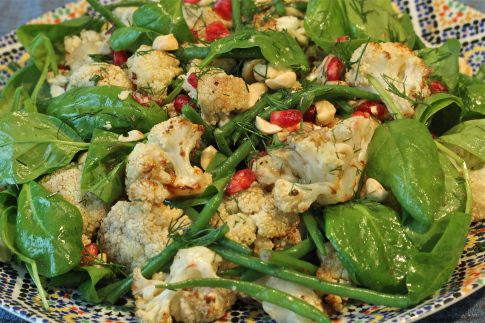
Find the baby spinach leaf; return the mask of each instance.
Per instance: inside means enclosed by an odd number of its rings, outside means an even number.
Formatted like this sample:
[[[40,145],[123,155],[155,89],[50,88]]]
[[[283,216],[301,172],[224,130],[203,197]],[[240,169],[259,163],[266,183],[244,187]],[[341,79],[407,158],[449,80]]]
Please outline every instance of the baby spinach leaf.
[[[354,281],[373,290],[389,293],[402,293],[406,291],[406,277],[408,270],[408,262],[411,256],[418,251],[406,237],[398,215],[394,210],[378,203],[368,200],[362,200],[326,207],[324,211],[325,227],[325,234],[337,251],[340,259]]]
[[[96,286],[100,281],[108,282],[112,282],[115,280],[116,276],[112,270],[108,267],[89,266],[79,267],[79,269],[87,272],[90,278],[79,285],[78,289],[81,294],[85,300],[91,303],[100,303],[105,299],[100,298],[96,290]]]
[[[470,215],[462,212],[455,212],[451,215],[449,223],[443,235],[431,252],[420,252],[413,255],[409,262],[409,272],[406,278],[406,283],[408,291],[409,304],[414,305],[431,295],[444,285],[450,277],[459,261],[467,238],[470,221]]]
[[[83,225],[81,213],[75,206],[65,200],[58,194],[54,194],[35,182],[30,182],[22,187],[18,202],[18,210],[16,230],[16,244],[22,253],[36,261],[40,274],[50,278],[69,271],[77,265],[81,259],[82,255],[81,251],[83,246],[81,239]]]
[[[368,148],[368,157],[367,172],[368,176],[377,180],[386,188],[390,188],[404,209],[415,219],[426,224],[433,224],[434,214],[438,211],[443,200],[444,192],[444,176],[439,159],[438,150],[427,128],[418,121],[411,119],[399,119],[379,126],[376,130]]]
[[[26,46],[26,50],[30,55],[32,60],[38,69],[42,70],[46,61],[46,58],[49,57],[50,67],[56,76],[58,72],[57,60],[52,43],[49,38],[42,33],[40,33],[30,42]]]
[[[472,120],[466,121],[454,127],[448,131],[442,136],[437,139],[438,141],[460,147],[479,158],[483,161],[485,161],[485,146],[483,143],[483,139],[485,135],[485,119],[479,119],[477,120]]]
[[[194,43],[194,37],[184,18],[182,10],[183,2],[182,0],[162,0],[164,1],[150,2],[142,6],[135,11],[133,15],[133,21],[135,26],[145,28],[163,35],[173,34],[179,43],[186,42]]]
[[[112,203],[125,194],[125,187],[124,183],[125,179],[125,171],[127,160],[126,158],[117,165],[108,173],[106,177],[101,180],[87,190],[89,191],[97,196],[110,205]]]
[[[111,48],[116,51],[128,49],[134,52],[142,45],[152,45],[155,38],[162,35],[148,29],[135,26],[131,27],[121,28],[115,30],[112,35],[110,39]]]
[[[162,108],[152,101],[150,101],[150,107],[140,105],[137,101],[130,96],[125,100],[121,100],[117,97],[125,88],[114,86],[89,86],[87,87],[76,87],[51,100],[46,112],[47,114],[58,118],[77,131],[80,136],[85,139],[90,139],[95,128],[109,128],[111,132],[119,133],[124,133],[136,129],[142,132],[147,132],[155,125],[167,119],[167,114]]]
[[[437,93],[439,94],[434,94],[424,100],[423,104],[417,106],[415,116],[414,114],[413,119],[419,120],[421,123],[425,124],[429,122],[432,116],[441,110],[448,107],[456,109],[461,110],[463,106],[462,100],[458,97],[450,94],[444,93]]]
[[[454,212],[461,212],[465,211],[466,193],[464,182],[455,166],[444,155],[440,154],[440,160],[445,176],[445,198],[439,210],[434,216],[434,221],[432,225],[428,225],[418,221],[411,217],[407,217],[404,223],[404,229],[407,236],[418,249],[423,252],[430,252],[442,236],[447,227],[451,217]]]
[[[258,31],[248,28],[244,28],[230,35],[212,42],[210,46],[210,51],[207,57],[203,60],[199,66],[208,66],[210,62],[220,55],[236,49],[259,47],[264,58],[275,65],[282,66],[292,66],[300,68],[304,70],[308,69],[309,64],[306,56],[297,41],[286,32],[272,31]]]
[[[67,165],[77,152],[88,148],[89,144],[83,142],[81,138],[68,126],[58,119],[47,115],[36,113],[15,112],[3,115],[0,119],[0,184],[19,184],[26,183],[35,179],[41,175]]]
[[[57,24],[32,24],[24,25],[17,29],[16,33],[19,40],[23,46],[27,48],[28,44],[37,36],[42,33],[51,41],[55,52],[57,56],[57,61],[62,61],[64,58],[65,49],[64,42],[64,37],[79,34],[81,31],[86,29],[99,31],[104,22],[104,21],[91,17],[85,16],[73,19]]]
[[[437,48],[428,48],[416,51],[416,55],[422,58],[426,65],[433,68],[433,71],[431,75],[432,78],[438,78],[446,84],[449,90],[453,90],[458,85],[459,79],[459,70],[458,57],[459,59],[461,45],[459,40],[455,39],[450,39]]]

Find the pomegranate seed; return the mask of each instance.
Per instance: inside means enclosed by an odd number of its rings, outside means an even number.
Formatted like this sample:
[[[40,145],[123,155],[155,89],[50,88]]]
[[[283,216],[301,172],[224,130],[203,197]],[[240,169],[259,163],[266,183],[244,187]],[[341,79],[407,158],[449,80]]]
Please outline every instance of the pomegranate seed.
[[[193,73],[188,76],[187,81],[193,88],[197,88],[198,84],[198,78],[196,74],[194,73]]]
[[[255,173],[252,170],[248,169],[244,169],[236,172],[226,188],[226,192],[229,194],[234,194],[246,189],[255,181],[256,177]]]
[[[113,64],[117,66],[120,66],[128,60],[128,56],[125,50],[121,50],[123,51],[113,51]]]
[[[270,122],[279,126],[288,128],[291,127],[298,125],[303,118],[303,116],[299,110],[293,109],[287,109],[289,110],[280,111],[276,111],[271,114],[270,118]]]
[[[440,136],[435,133],[429,130],[430,133],[433,139],[436,139]]]
[[[70,66],[62,65],[58,65],[58,69],[61,70],[65,70],[69,71],[70,70]]]
[[[387,108],[384,104],[377,102],[368,100],[361,103],[357,106],[357,111],[361,111],[367,113],[370,115],[375,117],[382,121],[389,120],[390,118]]]
[[[446,92],[448,92],[448,90],[447,86],[443,83],[439,81],[434,80],[430,82],[431,93],[434,94]]]
[[[211,23],[206,26],[206,41],[213,41],[227,36],[231,34],[231,33],[225,26],[221,21],[217,21]]]
[[[349,37],[347,34],[346,36],[340,37],[335,39],[335,42],[339,42],[346,41],[350,38]]]
[[[149,107],[150,105],[150,101],[148,96],[144,95],[141,93],[137,91],[136,91],[132,93],[133,100],[134,98],[140,105]]]
[[[214,10],[219,16],[225,20],[232,20],[232,7],[231,0],[216,0],[214,4]]]
[[[369,113],[361,111],[357,111],[355,112],[350,116],[354,117],[361,116],[365,118],[370,118],[370,117]]]
[[[316,118],[317,112],[316,107],[313,105],[311,105],[306,111],[303,115],[303,120],[306,122],[310,122],[314,123],[316,122]]]
[[[99,252],[99,249],[96,243],[92,243],[85,245],[83,249],[82,250],[82,254],[85,255],[89,255],[87,256],[83,256],[81,260],[81,266],[83,266],[83,264],[87,264],[96,260],[95,259],[93,256],[97,256]]]
[[[173,104],[175,109],[178,114],[182,114],[181,110],[184,105],[189,105],[191,98],[186,95],[182,94],[179,94],[175,99]],[[195,109],[196,107],[196,105],[195,104],[191,104],[190,106]]]
[[[201,1],[199,0],[183,0],[183,3],[188,4],[197,4]]]
[[[327,80],[332,81],[337,81],[341,79],[344,70],[344,66],[342,62],[339,57],[334,56],[328,63],[326,69],[327,67],[326,73],[327,71]]]

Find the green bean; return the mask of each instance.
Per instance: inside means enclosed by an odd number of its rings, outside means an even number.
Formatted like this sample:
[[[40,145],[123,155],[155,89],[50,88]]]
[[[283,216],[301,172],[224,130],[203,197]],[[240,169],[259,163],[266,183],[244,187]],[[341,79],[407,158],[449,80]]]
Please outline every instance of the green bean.
[[[393,307],[405,308],[410,305],[407,296],[401,295],[395,295],[377,292],[371,290],[349,286],[341,284],[329,282],[310,275],[304,274],[293,270],[266,264],[258,258],[243,255],[212,244],[209,248],[217,252],[224,259],[233,263],[250,268],[286,281],[292,282],[312,289],[339,296],[352,298],[373,304],[378,304]]]
[[[316,221],[313,215],[310,211],[306,211],[301,214],[301,216],[303,221],[311,238],[312,239],[321,255],[326,256],[327,254],[324,241],[323,236],[319,229]]]
[[[216,129],[214,132],[214,137],[218,147],[221,152],[227,156],[233,155],[232,154],[233,152],[232,151],[229,147],[229,145],[226,139],[226,134],[220,129]]]
[[[216,167],[227,159],[227,156],[223,154],[220,152],[216,152],[214,156],[213,156],[209,165],[205,171],[208,173],[212,173],[212,172]]]
[[[181,239],[179,240],[174,240],[158,255],[150,260],[150,261],[141,271],[142,275],[147,278],[151,277],[157,272],[175,256],[178,250],[186,246],[186,242]],[[221,190],[220,192],[213,196],[190,227],[191,232],[197,232],[203,229],[209,222],[211,218],[218,208],[222,201],[225,190]],[[100,297],[105,297],[108,302],[114,303],[121,297],[130,291],[133,278],[132,273],[129,277],[100,289],[98,293]],[[226,182],[227,183],[231,177],[227,177]]]
[[[305,240],[296,245],[289,248],[285,250],[279,251],[277,252],[286,255],[291,256],[298,259],[304,256],[313,251],[316,247],[314,243],[311,239],[305,239]],[[240,279],[244,281],[253,281],[258,279],[264,276],[264,274],[255,270],[249,269],[245,273],[241,275]]]
[[[208,203],[209,202],[211,197],[210,196],[206,196],[200,197],[197,196],[192,198],[178,199],[170,200],[166,200],[165,203],[173,208],[179,208],[183,209],[189,207],[200,205],[204,205]]]
[[[201,125],[203,126],[205,130],[203,136],[207,143],[213,143],[214,141],[214,132],[211,126],[210,126],[205,122],[197,111],[189,105],[184,105],[181,110],[184,116],[188,118],[192,123],[196,124]]]
[[[127,0],[116,3],[105,5],[105,7],[106,9],[111,11],[119,7],[131,7],[131,6],[135,7],[139,7],[147,3],[149,3],[152,1],[148,0]]]
[[[209,55],[210,51],[210,46],[194,46],[192,47],[184,47],[176,50],[172,52],[179,60],[203,59]],[[259,48],[255,47],[253,48],[241,49],[237,49],[232,51],[228,53],[221,54],[218,58],[244,58],[249,59],[264,58]]]
[[[273,251],[274,250],[263,249],[260,253],[260,259],[269,264],[270,265],[276,265],[282,267],[289,268],[297,270],[301,272],[306,272],[310,274],[315,274],[319,267],[312,264],[308,262],[298,259],[294,257]]]
[[[278,15],[285,16],[286,14],[286,7],[284,1],[285,0],[277,0],[275,4],[275,11]]]
[[[355,110],[347,101],[343,100],[336,100],[335,102],[337,105],[343,112],[344,117],[346,116],[350,116]]]
[[[233,27],[234,31],[237,31],[242,28],[242,24],[241,5],[240,0],[231,0],[232,10],[232,17]]]
[[[303,317],[322,323],[331,323],[330,319],[326,315],[326,314],[312,305],[299,298],[292,295],[270,287],[259,284],[228,279],[220,278],[208,278],[204,279],[192,279],[181,282],[169,284],[157,285],[158,288],[171,289],[181,289],[199,287],[218,287],[240,292],[255,298],[269,303],[274,304],[289,310]]]
[[[217,275],[220,276],[239,276],[248,270],[247,269],[247,268],[241,266],[237,266],[239,267],[236,267],[220,271],[217,272]]]
[[[253,151],[255,146],[260,142],[261,138],[258,136],[253,134],[234,151],[234,153],[218,166],[211,172],[213,180],[217,180],[223,177],[227,176],[228,172],[232,170],[242,161]]]
[[[403,118],[398,108],[388,93],[377,80],[376,78],[369,74],[367,74],[366,77],[371,84],[377,92],[381,95],[382,99],[388,106],[391,110],[395,116],[396,119],[401,119]]]
[[[307,8],[308,2],[304,1],[296,1],[298,2],[293,2],[288,4],[288,7],[293,7],[300,11],[305,12],[306,12]]]
[[[123,28],[127,26],[109,10],[104,6],[96,0],[87,0],[91,7],[109,21],[113,22],[116,27],[119,28]]]
[[[173,83],[174,87],[170,94],[162,101],[162,105],[168,104],[168,103],[172,102],[181,91],[182,91],[183,87],[183,80],[179,79],[177,79],[173,81]]]

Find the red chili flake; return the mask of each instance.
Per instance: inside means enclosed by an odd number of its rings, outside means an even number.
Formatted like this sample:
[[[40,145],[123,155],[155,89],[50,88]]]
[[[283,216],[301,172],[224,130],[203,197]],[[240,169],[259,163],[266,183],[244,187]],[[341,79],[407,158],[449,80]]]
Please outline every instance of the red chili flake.
[[[192,73],[188,76],[187,81],[192,87],[196,89],[198,85],[198,78],[196,74],[194,73]]]
[[[232,20],[232,5],[231,0],[216,0],[214,4],[214,10],[219,16],[225,20]]]
[[[316,118],[317,112],[316,107],[313,105],[311,105],[305,112],[303,115],[303,120],[306,122],[310,122],[314,123],[316,122]]]
[[[207,25],[205,30],[206,34],[206,41],[213,41],[227,36],[231,34],[231,33],[221,21],[216,21]]]
[[[368,114],[377,118],[382,121],[390,120],[390,116],[388,112],[387,107],[382,103],[368,100],[363,102],[358,105],[356,111],[360,111],[368,113]]]
[[[123,51],[113,51],[113,64],[117,66],[120,66],[128,60],[128,56],[125,50],[121,50]]]
[[[184,105],[189,105],[191,98],[186,95],[182,94],[179,94],[175,99],[173,104],[175,109],[178,114],[182,114],[181,110]],[[195,104],[191,104],[191,107],[195,109],[196,107],[196,105]]]
[[[350,38],[349,37],[347,34],[346,36],[340,37],[335,39],[335,42],[339,42],[346,41]]]
[[[226,188],[226,192],[229,194],[234,194],[247,189],[254,182],[256,178],[256,175],[252,170],[248,169],[244,169],[236,172]]]
[[[62,65],[58,65],[58,69],[61,70],[65,70],[69,71],[70,70],[70,66]]]
[[[328,63],[326,67],[327,76],[327,80],[332,81],[336,81],[340,80],[344,71],[344,65],[340,59],[340,58],[334,56]]]
[[[299,110],[293,109],[287,109],[289,110],[280,111],[276,111],[271,114],[270,118],[270,122],[279,126],[288,128],[291,127],[298,125],[303,118],[303,116]]]
[[[445,93],[449,91],[446,85],[443,83],[439,81],[434,80],[429,83],[430,85],[432,95],[433,94],[441,93]]]

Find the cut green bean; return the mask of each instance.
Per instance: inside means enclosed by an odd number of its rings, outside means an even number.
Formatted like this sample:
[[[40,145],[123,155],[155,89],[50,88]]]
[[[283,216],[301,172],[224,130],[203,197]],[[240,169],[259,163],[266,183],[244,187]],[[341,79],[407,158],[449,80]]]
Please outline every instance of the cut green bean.
[[[205,130],[203,136],[204,139],[209,143],[213,143],[214,141],[214,131],[211,126],[210,126],[204,121],[200,115],[194,108],[189,105],[184,105],[181,110],[184,116],[188,118],[192,123],[196,124],[201,125],[203,126]]]
[[[98,13],[109,21],[113,22],[116,27],[119,28],[123,28],[127,26],[108,9],[96,0],[87,0],[87,1],[94,10],[98,12]]]
[[[247,268],[239,266],[237,267],[236,267],[220,271],[217,272],[217,275],[220,276],[239,276],[243,274],[243,273],[247,271]]]
[[[355,112],[355,108],[350,105],[347,101],[343,100],[336,100],[335,102],[342,112],[344,112],[341,114],[345,116],[349,116],[351,115]]]
[[[275,277],[280,279],[298,284],[308,288],[343,297],[347,297],[373,304],[378,304],[393,307],[405,308],[410,306],[407,296],[401,295],[395,295],[377,292],[371,290],[349,286],[342,284],[329,282],[310,275],[304,274],[293,270],[266,264],[261,260],[257,258],[243,255],[216,245],[211,245],[209,248],[217,252],[222,258],[235,264],[247,267]]]
[[[184,47],[176,50],[172,52],[176,57],[177,59],[182,60],[203,59],[209,55],[210,51],[210,46],[194,46],[192,47]],[[257,47],[252,48],[242,49],[237,49],[232,51],[228,53],[221,54],[218,58],[241,58],[250,59],[263,58],[265,57],[261,54],[261,50]]]
[[[303,317],[322,323],[330,323],[330,320],[326,314],[312,305],[299,298],[292,295],[270,287],[259,284],[228,279],[220,278],[207,278],[205,279],[192,279],[180,282],[169,284],[157,285],[156,287],[172,290],[199,287],[212,287],[223,288],[243,293],[252,297],[287,309]]]
[[[110,11],[111,11],[119,7],[139,7],[145,4],[152,2],[151,0],[124,0],[126,1],[119,2],[112,4],[105,5],[105,8]]]
[[[229,147],[229,145],[226,139],[226,134],[220,129],[216,129],[214,132],[214,137],[218,147],[221,152],[227,156],[233,155],[232,154],[233,152],[232,151]]]
[[[322,256],[327,256],[324,239],[322,234],[318,227],[317,223],[313,215],[310,211],[306,211],[301,214],[301,216],[303,221],[311,238],[315,244],[318,250]]]
[[[162,105],[168,104],[168,103],[172,102],[183,89],[183,80],[179,79],[176,79],[173,83],[174,88],[173,89],[167,97],[162,101]]]
[[[260,253],[260,259],[269,264],[270,265],[275,265],[286,268],[290,268],[302,272],[306,272],[310,274],[315,274],[319,267],[312,264],[308,262],[298,259],[294,257],[266,249],[262,249]]]
[[[232,17],[233,27],[234,31],[237,31],[242,28],[242,24],[241,5],[240,0],[231,0],[232,10]]]
[[[153,258],[151,260],[141,271],[142,275],[147,278],[152,277],[157,272],[175,256],[178,250],[186,246],[186,242],[182,242],[182,240],[173,240],[160,254]],[[213,196],[190,227],[190,230],[195,233],[206,227],[215,212],[222,202],[225,190],[221,190],[220,192]],[[121,297],[130,291],[133,278],[132,273],[129,277],[100,289],[98,293],[100,297],[105,297],[108,302],[114,303]],[[227,177],[226,182],[227,183],[231,177]]]
[[[209,165],[205,171],[208,173],[212,173],[213,170],[228,158],[228,157],[220,152],[216,152],[214,156],[213,156]]]

